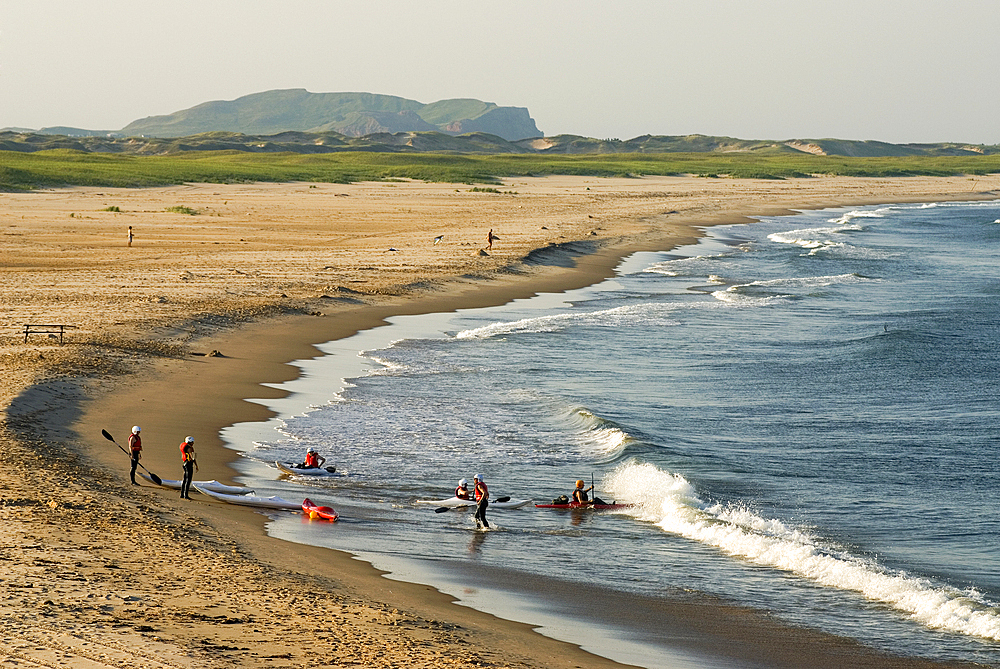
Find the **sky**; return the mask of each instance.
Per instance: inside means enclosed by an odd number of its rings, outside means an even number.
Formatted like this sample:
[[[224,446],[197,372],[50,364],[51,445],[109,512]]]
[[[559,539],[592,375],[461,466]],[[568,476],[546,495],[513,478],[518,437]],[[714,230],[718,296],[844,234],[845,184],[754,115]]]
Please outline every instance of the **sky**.
[[[63,126],[116,131],[138,118],[175,112],[210,100],[225,100],[272,89],[304,88],[313,92],[373,92],[428,102],[452,98],[474,98],[507,106],[526,107],[544,135],[574,134],[598,138],[699,134],[755,139],[831,138],[907,142],[1000,144],[1000,0],[647,0],[506,0],[502,2],[431,0],[197,0],[0,0],[0,128]]]

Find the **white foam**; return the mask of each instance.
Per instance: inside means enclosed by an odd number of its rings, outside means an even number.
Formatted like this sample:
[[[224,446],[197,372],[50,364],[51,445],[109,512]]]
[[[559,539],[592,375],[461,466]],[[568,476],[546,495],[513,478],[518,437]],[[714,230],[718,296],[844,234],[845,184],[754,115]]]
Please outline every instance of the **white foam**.
[[[569,325],[577,325],[620,328],[639,325],[648,326],[657,326],[676,325],[675,321],[670,319],[670,315],[677,307],[673,305],[655,304],[638,304],[591,312],[557,314],[506,322],[499,322],[477,328],[461,331],[455,335],[455,339],[486,339],[494,337],[515,334],[557,332]]]
[[[973,590],[963,591],[919,577],[889,571],[874,560],[858,556],[777,519],[766,519],[745,508],[719,505],[705,505],[697,496],[692,486],[680,475],[661,470],[652,465],[632,462],[620,466],[607,475],[602,483],[603,489],[620,501],[636,504],[632,514],[668,532],[718,549],[730,555],[758,565],[784,570],[825,586],[860,593],[868,599],[884,603],[926,626],[990,640],[1000,640],[1000,618],[996,603],[986,601]]]

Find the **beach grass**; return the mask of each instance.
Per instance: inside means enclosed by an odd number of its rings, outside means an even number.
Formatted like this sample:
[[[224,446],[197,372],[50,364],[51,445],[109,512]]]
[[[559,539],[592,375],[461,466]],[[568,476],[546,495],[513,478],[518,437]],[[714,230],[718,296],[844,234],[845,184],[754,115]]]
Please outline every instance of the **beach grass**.
[[[980,175],[1000,172],[1000,155],[960,156],[851,157],[780,154],[699,153],[572,155],[467,155],[424,153],[345,152],[322,154],[219,152],[191,152],[154,156],[88,153],[62,149],[29,153],[0,152],[0,189],[15,190],[73,186],[150,187],[186,183],[303,182],[348,183],[410,179],[441,183],[494,184],[501,178],[554,175],[621,177],[688,175],[716,177],[767,179],[801,178],[816,175],[871,177]]]

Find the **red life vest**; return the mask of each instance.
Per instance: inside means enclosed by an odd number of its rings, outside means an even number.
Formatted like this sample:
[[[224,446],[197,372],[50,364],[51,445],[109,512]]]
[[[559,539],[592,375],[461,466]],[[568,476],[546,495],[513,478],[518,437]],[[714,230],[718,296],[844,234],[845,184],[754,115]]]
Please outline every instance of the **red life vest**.
[[[128,442],[130,451],[134,454],[142,450],[141,439],[139,435],[134,433],[130,435]]]
[[[470,499],[470,491],[465,487],[460,486],[455,489],[454,496],[460,499]]]
[[[193,458],[193,445],[183,441],[180,445],[182,463],[185,463],[189,461]]]
[[[318,454],[314,452],[307,452],[304,463],[307,468],[312,468],[319,467]]]
[[[475,501],[479,502],[478,501],[484,497],[488,497],[489,494],[487,485],[482,481],[477,481],[475,488]]]

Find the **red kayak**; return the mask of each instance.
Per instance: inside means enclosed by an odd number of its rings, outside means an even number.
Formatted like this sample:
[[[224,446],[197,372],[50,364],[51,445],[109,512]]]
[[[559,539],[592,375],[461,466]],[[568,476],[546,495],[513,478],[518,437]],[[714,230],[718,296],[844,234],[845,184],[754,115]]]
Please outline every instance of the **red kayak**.
[[[573,509],[582,509],[611,510],[631,507],[631,504],[621,503],[604,503],[595,504],[589,503],[585,504],[577,502],[572,502],[564,504],[535,504],[535,508]]]
[[[331,521],[335,521],[339,518],[339,514],[332,508],[327,506],[320,506],[315,504],[307,498],[302,502],[302,508],[306,515],[312,518],[323,518]]]

